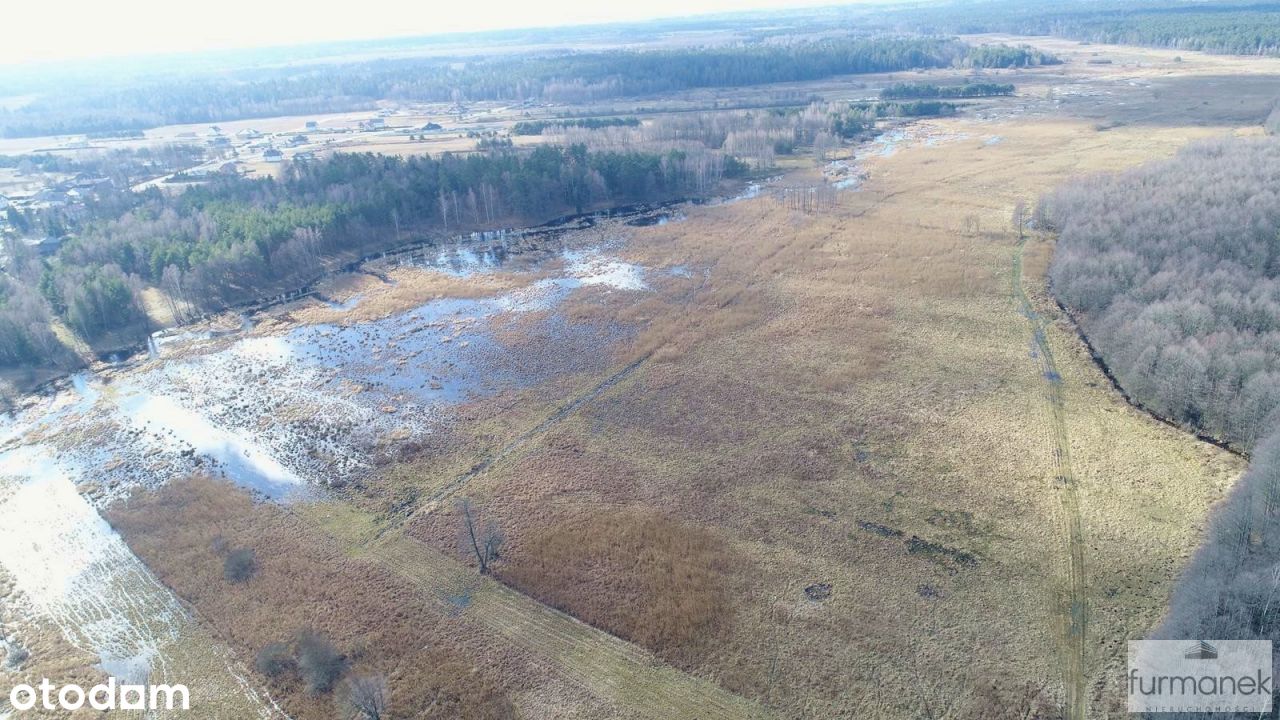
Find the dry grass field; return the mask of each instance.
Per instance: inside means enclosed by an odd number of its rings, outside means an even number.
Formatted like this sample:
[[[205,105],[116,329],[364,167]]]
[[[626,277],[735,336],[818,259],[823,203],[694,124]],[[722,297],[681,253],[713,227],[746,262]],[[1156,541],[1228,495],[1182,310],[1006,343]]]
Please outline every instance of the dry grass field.
[[[580,289],[561,310],[573,320],[621,324],[636,331],[610,351],[606,368],[466,404],[433,452],[412,454],[336,501],[280,512],[196,482],[118,510],[114,521],[135,551],[245,658],[288,626],[317,625],[355,652],[393,674],[424,666],[469,664],[473,672],[440,676],[450,691],[525,717],[1001,718],[1032,708],[1042,717],[1118,717],[1125,644],[1158,622],[1179,569],[1198,543],[1207,511],[1239,475],[1244,462],[1127,407],[1095,365],[1043,287],[1052,237],[1018,237],[1009,220],[1014,207],[1081,173],[1117,170],[1171,154],[1187,141],[1240,130],[1266,90],[1251,77],[1200,104],[1190,79],[1270,73],[1268,61],[1221,61],[1188,53],[1174,71],[1165,53],[1050,42],[1072,61],[1027,80],[1027,95],[968,117],[916,123],[917,140],[865,161],[870,178],[827,213],[793,212],[771,197],[689,209],[685,221],[631,230],[621,256],[649,268],[687,267],[681,274],[650,272],[646,293]],[[365,295],[353,319],[379,317],[438,293],[469,295],[477,286],[405,273],[394,287],[362,275],[335,279],[330,296]],[[469,496],[507,535],[495,580],[476,576],[457,541],[459,522],[450,499]],[[244,586],[225,588],[209,544],[218,534],[260,551],[263,575]],[[289,684],[274,685],[298,717],[319,717],[326,708]],[[289,311],[294,322],[335,321],[328,309],[313,306]],[[1093,52],[1109,52],[1131,64],[1087,65]],[[1157,75],[1164,89],[1131,85],[1129,75]],[[513,277],[483,279],[485,292],[510,287]],[[521,349],[548,353],[548,339],[532,338]],[[813,181],[813,171],[794,171],[786,182]],[[1142,123],[1143,107],[1168,107]],[[1127,86],[1140,101],[1116,103]]]
[[[1030,682],[1056,704],[1073,697],[1072,716],[1105,714],[1116,699],[1107,670],[1121,661],[1124,642],[1157,622],[1178,566],[1197,541],[1198,520],[1240,471],[1241,462],[1145,417],[1115,396],[1045,297],[1041,279],[1050,246],[1043,237],[1030,240],[1021,278],[1013,274],[1017,240],[1008,223],[1012,207],[1074,174],[1127,167],[1223,129],[1127,128],[1099,131],[1085,122],[1047,121],[993,125],[957,120],[934,124],[939,133],[969,138],[907,148],[875,161],[868,185],[826,216],[794,213],[767,199],[697,211],[684,223],[636,231],[629,259],[650,264],[681,262],[706,273],[704,279],[674,279],[624,309],[597,300],[585,313],[609,312],[645,323],[634,353],[656,351],[633,375],[470,480],[467,492],[497,512],[512,544],[503,564],[537,596],[555,595],[528,567],[595,565],[589,528],[623,522],[638,510],[714,531],[747,560],[730,565],[729,577],[690,577],[689,588],[731,587],[722,604],[735,626],[709,654],[665,656],[787,716],[899,717],[948,702],[954,713],[983,715],[995,684],[1009,702]],[[574,589],[580,606],[605,605],[637,592],[607,572]],[[451,546],[453,520],[447,512],[419,513],[411,531],[444,549]],[[1058,375],[1048,378],[1037,358],[1036,326],[1020,311],[1016,281],[1040,316]],[[1069,446],[1075,503],[1062,501],[1059,441]],[[1084,580],[1072,593],[1069,535],[1076,525]],[[599,618],[606,630],[635,636],[625,621]],[[583,536],[579,544],[545,542],[560,533]],[[680,591],[654,584],[653,598]]]
[[[486,656],[474,649],[475,641],[450,631],[449,623],[421,623],[420,618],[431,613],[405,584],[362,561],[345,557],[338,547],[274,505],[258,504],[227,483],[198,478],[174,483],[153,494],[138,496],[111,516],[112,522],[129,536],[132,549],[149,563],[159,577],[189,601],[216,632],[235,648],[246,665],[251,666],[258,652],[272,642],[288,643],[295,633],[309,629],[331,639],[354,673],[382,673],[395,685],[397,709],[406,717],[511,718],[511,705],[498,683],[505,656]],[[333,697],[309,692],[295,672],[286,671],[268,681],[270,690],[295,718],[329,718],[336,714]],[[223,576],[225,548],[246,548],[254,552],[258,568],[246,582],[234,583]]]

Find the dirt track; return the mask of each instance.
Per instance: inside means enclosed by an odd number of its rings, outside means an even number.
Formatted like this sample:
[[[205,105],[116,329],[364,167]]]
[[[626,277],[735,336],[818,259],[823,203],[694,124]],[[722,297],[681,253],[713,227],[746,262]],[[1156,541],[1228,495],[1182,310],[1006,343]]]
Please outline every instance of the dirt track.
[[[1083,720],[1086,715],[1086,660],[1088,611],[1084,532],[1076,481],[1071,465],[1070,444],[1065,417],[1065,402],[1062,390],[1063,379],[1056,365],[1041,316],[1037,313],[1022,284],[1023,252],[1028,239],[1024,236],[1018,244],[1012,264],[1012,289],[1019,311],[1027,318],[1032,336],[1032,358],[1040,369],[1050,412],[1050,428],[1053,461],[1055,469],[1054,488],[1062,507],[1062,577],[1053,601],[1062,649],[1062,670],[1066,716],[1071,720]]]
[[[447,613],[478,625],[529,652],[541,664],[563,678],[633,716],[666,720],[677,718],[712,720],[770,717],[764,709],[705,680],[692,677],[656,659],[651,653],[540,603],[500,583],[476,574],[475,570],[397,531],[359,551],[360,556],[380,563],[414,582]]]

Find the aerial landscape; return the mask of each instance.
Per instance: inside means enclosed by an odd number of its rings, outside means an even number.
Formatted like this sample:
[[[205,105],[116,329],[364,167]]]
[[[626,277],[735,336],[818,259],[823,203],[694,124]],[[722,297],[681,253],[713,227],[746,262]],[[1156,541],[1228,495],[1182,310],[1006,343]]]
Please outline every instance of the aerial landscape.
[[[1274,641],[1280,626],[1280,5],[1242,0],[956,0],[904,3],[706,5],[607,22],[574,20],[578,0],[558,0],[547,22],[438,32],[409,9],[379,37],[318,33],[312,41],[125,50],[61,59],[0,57],[0,717],[609,719],[1077,720],[1125,717],[1280,717],[1268,690],[1263,709],[1235,698],[1135,706],[1136,641],[1175,641],[1178,658],[1230,656],[1233,641]],[[142,689],[143,704],[93,702],[101,686]],[[1267,643],[1258,679],[1280,669]]]

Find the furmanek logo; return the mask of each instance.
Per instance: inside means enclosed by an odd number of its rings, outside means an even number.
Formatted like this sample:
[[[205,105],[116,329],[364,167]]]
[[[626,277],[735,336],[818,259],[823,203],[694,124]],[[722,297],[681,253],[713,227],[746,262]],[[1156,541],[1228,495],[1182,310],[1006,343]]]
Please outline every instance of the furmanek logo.
[[[1133,713],[1181,712],[1270,712],[1273,703],[1272,645],[1270,641],[1214,640],[1160,640],[1156,641],[1130,641],[1128,645],[1128,674],[1127,678],[1128,710]]]
[[[21,684],[13,687],[8,696],[9,703],[14,710],[22,712],[36,709],[74,711],[87,707],[96,710],[189,710],[189,693],[187,687],[181,684],[131,685],[117,685],[116,678],[109,678],[105,683],[94,686],[87,691],[79,685],[71,684],[56,686],[46,678],[36,686]]]

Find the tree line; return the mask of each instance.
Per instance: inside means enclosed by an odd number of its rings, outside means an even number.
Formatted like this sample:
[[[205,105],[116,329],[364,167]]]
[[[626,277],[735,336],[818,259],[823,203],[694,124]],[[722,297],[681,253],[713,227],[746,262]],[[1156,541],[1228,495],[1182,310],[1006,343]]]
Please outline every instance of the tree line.
[[[569,128],[597,129],[607,127],[638,127],[642,122],[636,117],[613,117],[609,118],[558,119],[531,121],[519,121],[512,126],[509,134],[519,136],[533,136],[540,135],[548,129]]]
[[[944,86],[928,83],[897,83],[881,90],[880,95],[881,100],[974,98],[1012,95],[1015,89],[1014,84],[990,83],[967,83],[963,85]]]
[[[387,99],[420,102],[547,100],[561,102],[578,102],[696,88],[736,86],[811,80],[840,75],[950,66],[966,57],[967,46],[953,39],[924,37],[842,37],[816,41],[781,43],[753,43],[721,47],[636,51],[605,51],[534,56],[462,58],[408,58],[339,64],[313,64],[212,75],[193,75],[39,95],[23,107],[0,109],[0,135],[11,137],[134,130],[174,123],[206,123],[232,119],[372,109],[376,100]]]
[[[833,103],[815,101],[793,107],[713,112],[665,114],[637,125],[607,126],[589,130],[580,127],[555,125],[545,129],[544,134],[555,133],[555,141],[567,144],[583,144],[594,150],[641,149],[648,152],[666,152],[673,148],[696,152],[710,150],[735,158],[758,170],[768,170],[776,167],[777,158],[810,148],[820,161],[843,141],[865,137],[874,131],[877,118],[911,114],[945,114],[956,109],[953,105],[930,107],[925,103]]]
[[[1280,140],[1235,138],[1193,144],[1171,159],[1112,176],[1100,176],[1077,182],[1050,195],[1037,211],[1038,218],[1060,234],[1050,273],[1053,292],[1072,311],[1126,392],[1155,412],[1196,431],[1210,433],[1252,452],[1251,468],[1213,515],[1207,538],[1178,582],[1168,617],[1155,636],[1173,639],[1198,638],[1266,639],[1280,642],[1280,541],[1280,192]]]
[[[1050,35],[1100,43],[1115,43],[1243,55],[1280,55],[1280,5],[1273,2],[1206,1],[1108,0],[1101,2],[1028,3],[1021,0],[997,0],[989,2],[904,11],[902,15],[919,31],[969,33],[1000,32],[1025,35]]]
[[[1191,145],[1172,159],[1113,176],[1093,177],[1059,190],[1047,199],[1044,213],[1060,236],[1050,275],[1056,295],[1079,315],[1081,323],[1123,387],[1160,415],[1243,446],[1250,446],[1280,420],[1280,193],[1280,142],[1269,139],[1219,140]]]
[[[867,117],[877,118],[896,117],[929,117],[954,115],[960,106],[955,103],[939,100],[910,100],[906,101],[872,102],[862,101],[850,103],[851,110],[863,112]]]
[[[1004,44],[989,44],[972,47],[963,59],[963,66],[975,68],[1019,68],[1060,64],[1061,60],[1055,56],[1027,45],[1011,46]]]
[[[132,207],[117,216],[93,210],[57,219],[73,232],[52,259],[41,259],[17,242],[9,286],[0,288],[0,365],[15,365],[58,356],[35,326],[52,313],[87,340],[133,327],[146,329],[139,293],[145,287],[160,287],[178,319],[279,295],[313,281],[331,259],[357,257],[418,237],[476,229],[540,223],[564,215],[629,204],[688,197],[713,191],[722,179],[743,174],[745,166],[731,157],[705,152],[591,152],[581,146],[542,146],[528,153],[496,152],[485,154],[397,157],[368,154],[336,154],[325,160],[289,166],[280,180],[226,176],[171,196],[156,190],[134,195]]]

